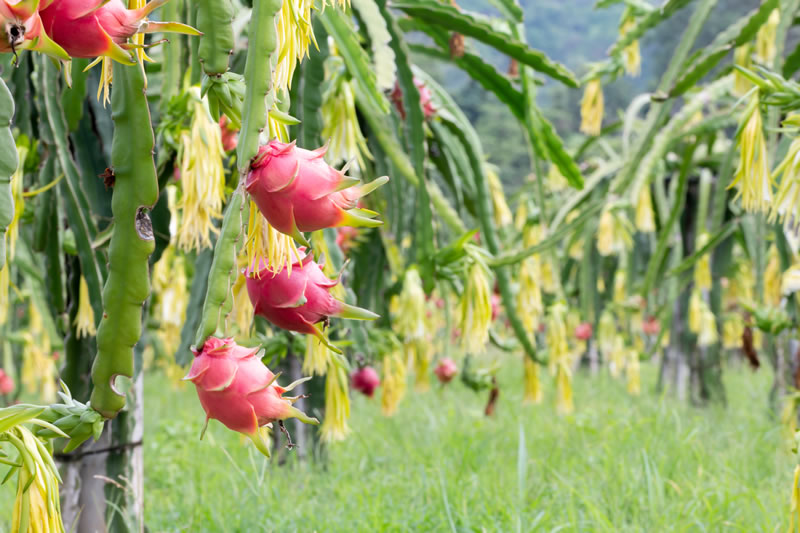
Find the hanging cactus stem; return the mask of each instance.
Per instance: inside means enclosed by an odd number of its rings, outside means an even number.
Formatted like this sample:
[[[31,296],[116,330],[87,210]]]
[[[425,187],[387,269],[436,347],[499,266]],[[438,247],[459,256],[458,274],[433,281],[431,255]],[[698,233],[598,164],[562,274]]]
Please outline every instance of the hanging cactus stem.
[[[93,389],[90,402],[93,408],[108,418],[114,418],[125,405],[125,396],[115,386],[118,375],[133,379],[134,371],[133,348],[141,338],[142,307],[150,292],[149,266],[148,260],[155,247],[155,243],[149,210],[158,200],[158,182],[153,158],[154,138],[146,96],[144,91],[145,79],[141,69],[114,65],[114,89],[112,95],[112,116],[115,125],[112,146],[112,161],[115,179],[112,201],[112,211],[115,221],[109,247],[109,272],[103,291],[104,310],[97,332],[97,354],[92,367]]]

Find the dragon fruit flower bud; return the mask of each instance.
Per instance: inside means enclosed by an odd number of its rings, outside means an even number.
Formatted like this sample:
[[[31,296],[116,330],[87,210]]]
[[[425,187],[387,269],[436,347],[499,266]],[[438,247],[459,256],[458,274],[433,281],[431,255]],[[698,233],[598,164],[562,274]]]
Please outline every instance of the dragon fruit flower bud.
[[[434,372],[439,380],[442,384],[449,383],[458,372],[457,364],[450,358],[444,357],[446,358],[441,359]]]
[[[296,147],[295,141],[288,144],[273,140],[260,148],[247,178],[246,189],[270,225],[279,231],[294,238],[303,245],[308,245],[302,233],[338,226],[367,227],[377,227],[383,223],[374,218],[378,213],[356,206],[359,199],[388,181],[388,177],[384,176],[369,183],[357,185],[360,181],[345,175],[345,171],[336,170],[325,162],[324,157],[327,146],[311,151]]]
[[[355,389],[369,397],[373,397],[375,389],[380,385],[380,378],[375,369],[370,366],[365,366],[352,373],[351,378],[351,383],[354,389]]]
[[[294,257],[291,270],[286,268],[277,273],[268,268],[265,262],[261,261],[256,268],[255,264],[246,270],[246,282],[248,293],[256,315],[262,316],[277,327],[287,330],[314,335],[334,351],[341,353],[326,337],[318,323],[326,323],[330,316],[362,320],[374,320],[379,316],[367,310],[344,303],[332,296],[331,290],[339,283],[339,279],[329,279],[322,271],[322,266],[314,261],[312,253],[300,258]],[[304,253],[306,249],[301,247],[299,253]]]
[[[259,427],[289,418],[297,418],[305,423],[318,424],[318,420],[307,415],[292,405],[299,397],[283,397],[284,393],[311,378],[303,378],[284,388],[277,384],[277,376],[270,371],[256,355],[258,350],[240,346],[231,338],[208,337],[200,351],[194,350],[195,358],[189,372],[183,379],[190,381],[196,386],[199,399],[208,419],[216,419],[230,429],[244,434],[251,438],[261,452],[269,457],[269,451],[258,430]]]
[[[201,35],[196,29],[180,23],[172,22],[156,22],[146,19],[149,14],[169,0],[153,0],[140,9],[128,10],[122,0],[44,0],[39,11],[44,28],[48,35],[72,57],[90,58],[104,56],[125,64],[135,64],[129,50],[137,46],[128,43],[128,39],[138,33],[169,32],[181,33],[189,35]]]

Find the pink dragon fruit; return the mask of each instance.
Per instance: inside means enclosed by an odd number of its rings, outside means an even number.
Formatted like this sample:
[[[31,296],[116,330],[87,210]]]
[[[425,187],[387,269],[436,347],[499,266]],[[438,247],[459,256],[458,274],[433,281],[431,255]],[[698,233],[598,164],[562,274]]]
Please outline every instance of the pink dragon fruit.
[[[0,21],[5,29],[7,39],[4,43],[0,39],[0,52],[10,52],[15,54],[19,50],[28,49],[38,51],[60,60],[69,60],[69,56],[66,51],[49,37],[43,26],[39,11],[39,0],[22,0],[14,3],[7,0],[0,0]]]
[[[227,116],[221,114],[219,124],[221,132],[221,137],[223,148],[225,152],[230,152],[237,148],[238,140],[238,130],[233,128],[230,124]]]
[[[591,323],[587,322],[583,322],[576,327],[574,333],[575,337],[579,340],[585,341],[591,339],[593,332],[593,328]]]
[[[642,329],[645,334],[650,336],[659,334],[660,330],[660,325],[659,321],[656,317],[652,316],[648,316],[642,323]]]
[[[369,397],[373,397],[375,389],[380,385],[380,379],[377,372],[370,366],[365,366],[352,373],[351,378],[352,387],[365,395]]]
[[[263,261],[259,264],[259,268],[249,267],[246,272],[246,286],[256,314],[265,318],[277,327],[288,330],[315,335],[330,348],[340,353],[338,349],[329,342],[318,323],[327,323],[329,316],[363,320],[373,320],[379,317],[370,311],[341,302],[330,294],[330,290],[339,283],[339,279],[330,280],[322,271],[321,265],[314,262],[312,254],[308,254],[300,260],[295,256],[290,275],[287,267],[276,274],[267,268]],[[304,253],[306,249],[301,247],[299,252]]]
[[[273,140],[261,147],[247,178],[246,188],[261,212],[274,228],[304,244],[309,245],[301,233],[336,226],[356,226],[375,227],[381,225],[381,221],[373,219],[378,213],[357,207],[358,199],[387,182],[389,177],[381,177],[369,183],[354,187],[359,181],[328,165],[323,159],[327,146],[311,151],[298,148],[294,142],[288,144]]]
[[[495,321],[497,318],[500,312],[502,304],[502,300],[500,295],[496,292],[493,292],[490,297],[491,313],[491,321]]]
[[[441,359],[434,372],[441,383],[445,384],[451,381],[458,371],[457,364],[450,358],[446,357]]]
[[[193,350],[195,358],[189,372],[183,379],[191,381],[196,387],[199,399],[208,419],[216,419],[230,429],[247,435],[265,455],[269,456],[269,452],[258,431],[259,427],[289,418],[297,418],[305,423],[318,424],[318,420],[307,415],[292,405],[299,397],[282,397],[284,393],[310,378],[303,378],[286,387],[279,386],[276,382],[278,376],[272,373],[255,354],[258,350],[240,346],[231,338],[208,337],[200,351]]]
[[[46,33],[72,57],[91,58],[101,56],[105,56],[125,64],[134,64],[135,62],[128,50],[136,46],[128,43],[128,39],[137,33],[168,32],[182,33],[190,35],[201,35],[198,31],[191,27],[177,22],[154,22],[147,19],[148,14],[169,0],[153,0],[144,7],[136,10],[128,10],[121,0],[44,0],[40,9],[40,14]]]
[[[414,78],[414,83],[418,90],[420,97],[420,104],[423,110],[425,119],[429,119],[436,114],[436,109],[432,101],[432,93],[422,80]],[[402,119],[406,119],[406,113],[403,101],[403,94],[399,84],[396,83],[394,88],[390,96],[396,107]]]
[[[11,393],[15,390],[15,385],[13,380],[4,370],[0,369],[0,395],[6,395]]]

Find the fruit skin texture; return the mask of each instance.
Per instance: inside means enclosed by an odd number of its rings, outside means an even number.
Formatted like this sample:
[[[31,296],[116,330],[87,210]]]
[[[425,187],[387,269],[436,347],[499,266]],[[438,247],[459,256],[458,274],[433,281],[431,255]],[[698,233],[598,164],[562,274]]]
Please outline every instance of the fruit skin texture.
[[[344,172],[334,169],[323,160],[326,146],[312,151],[298,148],[294,142],[288,144],[273,140],[260,147],[247,178],[246,189],[264,216],[275,229],[294,238],[303,244],[307,244],[301,232],[309,232],[331,227],[346,226],[378,227],[383,222],[373,219],[378,213],[357,207],[358,199],[388,181],[388,177],[379,178],[369,183],[355,186],[359,180],[345,176]]]
[[[313,260],[312,254],[308,254],[301,259],[295,257],[290,274],[288,267],[275,274],[262,261],[257,268],[251,267],[246,270],[246,286],[256,314],[263,317],[276,326],[287,330],[315,335],[327,344],[321,330],[316,324],[325,321],[331,316],[367,320],[379,317],[371,312],[339,301],[330,294],[330,290],[339,283],[339,279],[330,280],[323,272],[320,265]],[[300,248],[302,254],[305,248]]]
[[[151,22],[146,19],[148,14],[168,0],[153,0],[141,9],[131,10],[127,9],[121,0],[84,0],[44,0],[41,5],[39,13],[46,33],[72,57],[92,58],[99,56],[107,56],[120,62],[130,64],[134,62],[126,48],[128,39],[137,33],[147,33],[157,31],[169,31],[194,35],[198,35],[197,30],[183,24],[168,22]]]
[[[380,379],[378,373],[370,366],[365,366],[354,372],[351,376],[351,383],[353,388],[369,397],[373,397],[375,389],[380,385]]]
[[[457,364],[450,358],[444,357],[446,358],[441,359],[434,372],[439,380],[442,384],[449,383],[458,372]]]
[[[258,350],[238,346],[232,338],[209,337],[199,352],[194,350],[195,358],[189,372],[183,379],[191,381],[196,387],[200,402],[209,419],[216,419],[232,430],[251,436],[256,434],[260,426],[289,418],[297,418],[306,423],[318,423],[317,419],[309,417],[304,413],[292,406],[292,400],[281,396],[291,387],[284,388],[277,385],[275,376],[256,355]]]
[[[592,325],[587,322],[583,322],[576,327],[574,333],[576,338],[584,341],[588,340],[592,337],[593,331]]]

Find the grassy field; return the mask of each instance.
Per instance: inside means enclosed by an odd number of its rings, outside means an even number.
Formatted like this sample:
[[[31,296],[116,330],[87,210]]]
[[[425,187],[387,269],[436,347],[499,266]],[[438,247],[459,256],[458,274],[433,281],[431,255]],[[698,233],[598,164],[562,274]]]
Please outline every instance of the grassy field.
[[[146,513],[149,532],[217,532],[536,531],[787,531],[789,489],[794,460],[788,452],[780,429],[766,411],[765,399],[771,377],[768,372],[729,371],[726,382],[731,404],[726,408],[693,409],[667,396],[660,398],[648,392],[636,399],[626,395],[623,384],[604,377],[576,376],[576,415],[564,418],[556,416],[549,396],[541,406],[521,406],[521,378],[514,372],[501,376],[502,389],[496,417],[489,419],[481,414],[486,394],[476,395],[457,382],[446,389],[408,395],[395,418],[381,417],[378,399],[354,398],[351,438],[330,448],[327,462],[290,462],[283,466],[265,461],[250,444],[213,421],[204,441],[197,441],[204,417],[192,387],[174,388],[162,374],[152,374],[146,379]],[[0,488],[0,532],[8,530],[14,482]],[[652,370],[644,366],[644,386],[653,383]]]
[[[269,464],[248,444],[213,421],[203,442],[196,440],[204,418],[192,388],[173,389],[162,376],[151,376],[147,383],[146,494],[147,522],[151,532],[439,531],[786,531],[790,480],[794,460],[786,450],[781,430],[767,414],[765,398],[771,376],[764,372],[730,372],[727,381],[730,398],[729,408],[694,409],[667,397],[660,398],[648,393],[637,399],[626,395],[623,385],[608,378],[576,377],[576,415],[564,418],[555,416],[551,396],[538,406],[521,406],[521,383],[517,374],[505,374],[497,415],[488,419],[481,414],[486,395],[477,396],[457,382],[447,389],[409,395],[395,418],[381,417],[377,400],[354,398],[351,438],[331,448],[327,462]],[[653,381],[645,367],[644,386]]]

